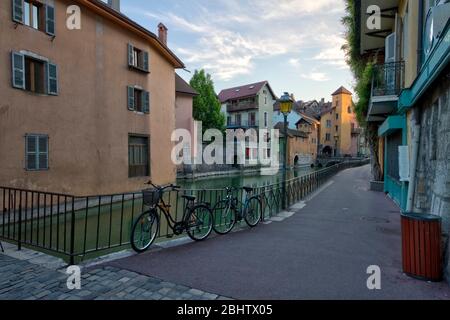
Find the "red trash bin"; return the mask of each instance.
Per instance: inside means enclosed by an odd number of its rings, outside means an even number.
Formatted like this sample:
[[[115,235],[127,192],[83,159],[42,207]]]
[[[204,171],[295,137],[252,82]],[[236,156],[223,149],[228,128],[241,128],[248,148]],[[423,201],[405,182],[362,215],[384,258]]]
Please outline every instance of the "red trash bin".
[[[443,269],[442,260],[443,256],[441,238],[441,228],[442,220],[440,216],[425,214],[403,213],[401,221],[402,227],[402,242],[403,270],[406,275],[423,280],[437,282],[442,281],[443,277]]]

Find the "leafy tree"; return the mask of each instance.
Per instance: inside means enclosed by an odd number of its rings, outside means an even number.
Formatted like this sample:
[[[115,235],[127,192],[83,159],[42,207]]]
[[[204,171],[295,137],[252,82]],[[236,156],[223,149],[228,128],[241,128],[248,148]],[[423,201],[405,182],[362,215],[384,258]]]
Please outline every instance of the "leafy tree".
[[[355,112],[360,125],[365,128],[366,136],[372,155],[372,172],[374,180],[379,181],[383,180],[383,176],[378,153],[379,148],[378,129],[378,125],[366,122],[371,94],[371,86],[373,74],[373,66],[375,63],[375,57],[372,61],[361,56],[360,51],[359,27],[356,20],[356,11],[355,0],[346,0],[346,16],[342,17],[342,22],[346,28],[346,38],[347,42],[342,48],[346,52],[347,62],[356,80],[355,90],[359,99],[355,106]]]
[[[221,105],[216,95],[213,81],[210,75],[203,70],[196,70],[189,84],[200,94],[194,98],[193,107],[194,119],[203,123],[203,131],[210,129],[216,129],[224,131],[225,127],[225,117],[221,110]]]

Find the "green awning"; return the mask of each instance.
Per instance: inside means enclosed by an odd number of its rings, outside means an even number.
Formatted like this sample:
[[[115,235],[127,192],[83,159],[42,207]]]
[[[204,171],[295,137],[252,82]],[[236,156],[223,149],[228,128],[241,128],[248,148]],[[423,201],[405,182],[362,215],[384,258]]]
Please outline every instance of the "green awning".
[[[406,129],[406,119],[404,115],[397,115],[393,116],[389,116],[385,121],[380,127],[378,133],[379,137],[384,137],[390,135],[394,132],[398,130],[402,130]]]

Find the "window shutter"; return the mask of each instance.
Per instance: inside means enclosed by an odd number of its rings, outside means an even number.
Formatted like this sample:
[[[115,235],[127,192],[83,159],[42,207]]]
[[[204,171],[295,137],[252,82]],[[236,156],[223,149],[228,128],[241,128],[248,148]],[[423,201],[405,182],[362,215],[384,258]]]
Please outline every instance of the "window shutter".
[[[128,44],[128,65],[131,66],[129,67],[134,66],[134,47],[130,44]]]
[[[13,51],[12,56],[12,84],[14,88],[23,89],[25,89],[25,60],[24,55],[21,54]]]
[[[130,86],[128,86],[127,90],[128,100],[128,104],[127,102],[128,108],[129,110],[133,111],[135,110],[134,87]]]
[[[24,8],[23,10],[24,6],[23,0],[12,0],[12,20],[18,23],[24,23]]]
[[[55,35],[55,11],[54,7],[48,5],[47,4],[45,8],[46,18],[46,33],[50,35]]]
[[[47,93],[50,95],[58,95],[58,78],[57,65],[54,64],[49,62],[48,64],[47,62],[47,70],[46,74],[47,78]]]
[[[36,170],[37,168],[37,147],[36,136],[26,136],[26,169],[29,170]]]
[[[143,91],[142,94],[143,108],[143,112],[147,114],[151,113],[150,112],[150,93],[146,91]]]
[[[36,168],[40,170],[44,170],[48,169],[48,137],[46,136],[38,136],[38,152],[39,150],[38,159],[38,168]]]
[[[143,66],[144,70],[148,72],[149,70],[149,54],[148,52],[144,52],[143,55],[143,64],[144,64]]]

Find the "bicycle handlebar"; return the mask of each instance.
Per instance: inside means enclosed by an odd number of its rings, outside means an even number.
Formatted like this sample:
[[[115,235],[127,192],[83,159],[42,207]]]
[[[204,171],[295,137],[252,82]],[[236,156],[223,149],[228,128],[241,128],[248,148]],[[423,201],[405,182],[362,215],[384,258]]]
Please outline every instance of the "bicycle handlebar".
[[[172,184],[165,186],[160,186],[153,184],[153,183],[151,180],[145,184],[150,185],[152,186],[160,191],[165,191],[167,189],[172,189],[173,191],[177,191],[181,189],[181,187],[176,185]]]

